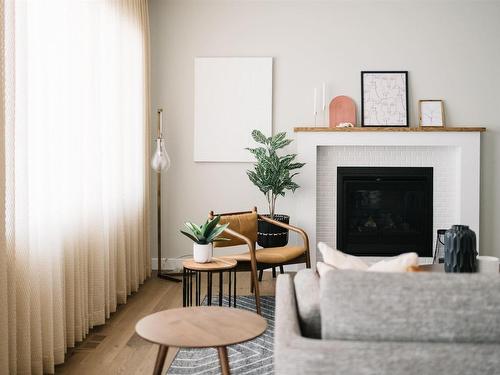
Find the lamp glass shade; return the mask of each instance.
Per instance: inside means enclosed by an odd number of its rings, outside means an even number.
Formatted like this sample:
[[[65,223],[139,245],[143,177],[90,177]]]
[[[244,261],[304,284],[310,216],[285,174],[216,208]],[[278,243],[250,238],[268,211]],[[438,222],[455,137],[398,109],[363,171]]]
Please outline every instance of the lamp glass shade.
[[[162,138],[157,138],[156,143],[156,149],[154,154],[151,160],[151,165],[152,169],[158,172],[169,169],[171,163],[168,155],[165,148],[164,143]]]

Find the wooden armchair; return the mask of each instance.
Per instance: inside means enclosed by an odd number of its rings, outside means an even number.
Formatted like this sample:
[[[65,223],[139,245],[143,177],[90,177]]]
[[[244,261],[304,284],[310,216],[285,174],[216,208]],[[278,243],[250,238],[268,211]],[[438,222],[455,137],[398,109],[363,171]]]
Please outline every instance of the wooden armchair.
[[[238,263],[236,267],[236,271],[250,271],[252,289],[255,293],[256,309],[257,313],[261,314],[259,285],[258,281],[257,272],[265,269],[279,267],[290,264],[298,264],[305,263],[307,268],[310,268],[309,240],[307,234],[300,228],[287,224],[273,220],[265,216],[258,215],[256,207],[250,211],[219,214],[209,213],[210,218],[220,215],[221,217],[220,224],[230,223],[224,234],[229,240],[214,243],[214,247],[228,247],[240,245],[248,245],[248,252],[221,257],[235,259]],[[296,246],[289,246],[270,248],[256,249],[258,218],[297,233],[302,237],[303,244]]]

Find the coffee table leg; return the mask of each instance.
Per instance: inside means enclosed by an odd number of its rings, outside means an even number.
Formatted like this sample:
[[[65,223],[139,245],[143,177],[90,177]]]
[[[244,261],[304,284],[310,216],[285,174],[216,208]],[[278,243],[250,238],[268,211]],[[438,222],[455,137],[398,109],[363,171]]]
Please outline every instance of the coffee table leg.
[[[161,375],[162,373],[163,368],[165,360],[168,350],[168,346],[160,345],[159,348],[157,356],[153,373],[153,375]]]
[[[228,358],[227,350],[228,349],[224,346],[216,348],[218,349],[218,351],[220,364],[221,370],[222,375],[229,375],[230,373]]]

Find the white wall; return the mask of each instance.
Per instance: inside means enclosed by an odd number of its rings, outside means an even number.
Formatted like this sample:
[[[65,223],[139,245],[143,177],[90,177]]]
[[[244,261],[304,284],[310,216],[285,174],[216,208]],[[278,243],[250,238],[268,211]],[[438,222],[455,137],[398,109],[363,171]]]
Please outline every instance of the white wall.
[[[195,56],[273,56],[274,61],[273,126],[275,131],[286,131],[293,137],[292,128],[297,124],[312,124],[312,91],[324,81],[329,82],[329,96],[344,94],[352,97],[360,107],[360,70],[409,70],[410,116],[412,125],[417,122],[417,99],[444,98],[447,124],[487,126],[488,130],[483,136],[481,226],[481,254],[500,254],[500,2],[456,1],[274,1],[237,1],[150,0],[152,63],[152,114],[157,106],[163,106],[166,111],[168,146],[173,165],[165,177],[164,192],[167,197],[162,231],[164,235],[163,256],[177,257],[191,252],[191,243],[177,232],[185,220],[203,221],[210,209],[221,211],[239,210],[258,205],[260,211],[266,211],[264,198],[248,180],[244,171],[251,165],[242,163],[193,163],[193,66]],[[295,207],[292,194],[278,203],[278,211],[298,216],[304,207]],[[152,228],[152,250],[155,255],[155,232]]]

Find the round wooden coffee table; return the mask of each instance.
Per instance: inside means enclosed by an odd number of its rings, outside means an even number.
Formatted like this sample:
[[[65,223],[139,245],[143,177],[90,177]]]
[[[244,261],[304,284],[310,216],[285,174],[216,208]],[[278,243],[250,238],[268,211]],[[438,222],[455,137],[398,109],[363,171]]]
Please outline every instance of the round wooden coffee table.
[[[201,304],[201,277],[202,273],[207,273],[207,305],[211,306],[212,300],[212,281],[214,272],[219,274],[219,306],[222,306],[223,298],[223,275],[225,271],[229,274],[228,287],[228,305],[231,306],[232,292],[231,288],[232,280],[234,279],[233,285],[234,307],[236,307],[236,269],[237,261],[233,259],[225,259],[212,257],[211,262],[203,263],[198,263],[191,259],[183,261],[183,306],[193,306],[193,275],[195,283],[195,305],[198,306]]]
[[[153,374],[161,374],[169,346],[181,348],[202,348],[215,347],[218,351],[222,375],[230,374],[227,350],[227,346],[244,342],[259,336],[267,329],[267,321],[256,313],[245,310],[213,306],[201,306],[197,307],[180,308],[161,311],[145,317],[137,323],[135,329],[138,335],[148,341],[160,345],[156,360]]]

